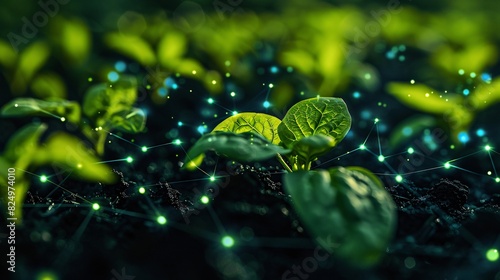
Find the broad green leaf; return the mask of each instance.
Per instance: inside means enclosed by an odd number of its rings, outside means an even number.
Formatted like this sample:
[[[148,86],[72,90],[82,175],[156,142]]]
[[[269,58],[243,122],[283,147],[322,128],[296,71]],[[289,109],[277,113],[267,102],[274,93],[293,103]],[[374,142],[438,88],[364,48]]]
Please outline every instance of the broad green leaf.
[[[302,163],[307,163],[316,159],[320,156],[330,151],[336,144],[335,139],[329,136],[319,134],[314,136],[305,137],[294,143],[291,149],[293,155],[297,155]]]
[[[160,41],[158,45],[158,59],[160,64],[164,67],[175,67],[178,63],[184,54],[187,48],[187,41],[185,35],[182,33],[173,31],[169,31],[163,37]]]
[[[50,98],[59,98],[61,99],[66,98],[66,88],[64,83],[60,76],[54,73],[51,72],[47,73],[42,73],[36,76],[33,80],[30,87],[32,92],[39,98],[45,99]]]
[[[469,99],[472,105],[475,109],[482,110],[486,108],[495,104],[500,101],[500,77],[496,77],[488,84],[482,84],[478,86],[470,96]]]
[[[35,151],[38,148],[40,136],[46,131],[48,125],[41,123],[42,124],[33,123],[25,126],[20,129],[12,136],[10,138],[6,145],[5,149],[4,156],[7,160],[14,163],[20,160],[29,160],[32,156]],[[28,163],[24,164],[21,165],[26,168],[28,165]]]
[[[144,131],[145,127],[146,120],[146,116],[143,110],[136,108],[130,108],[132,109],[127,109],[116,112],[109,116],[107,126],[117,130],[129,133],[138,133]]]
[[[32,116],[51,116],[61,118],[63,117],[67,120],[74,123],[79,123],[81,116],[81,110],[79,104],[73,101],[61,100],[47,101],[30,98],[19,98],[13,100],[2,107],[0,115],[9,117]]]
[[[106,45],[112,49],[116,50],[122,54],[131,58],[137,61],[141,64],[145,66],[150,66],[156,63],[156,57],[154,52],[149,43],[140,37],[136,36],[117,33],[112,33],[105,36],[104,40]]]
[[[424,85],[414,85],[403,83],[389,83],[386,90],[395,97],[402,103],[410,107],[423,112],[437,114],[441,114],[445,111],[454,109],[459,104],[463,103],[463,98],[455,95],[451,96],[443,96],[431,88]]]
[[[220,123],[214,128],[212,132],[221,131],[238,133],[251,132],[262,135],[265,138],[274,144],[278,145],[280,143],[280,139],[278,135],[278,127],[281,122],[282,121],[273,116],[261,113],[240,113],[226,119]]]
[[[83,102],[83,113],[87,116],[91,118],[98,116],[104,116],[110,103],[109,96],[109,92],[111,89],[105,84],[99,84],[89,88],[85,94]]]
[[[279,137],[286,147],[291,147],[296,142],[305,137],[316,135],[325,135],[333,138],[336,145],[343,139],[350,129],[351,123],[351,117],[345,103],[341,98],[329,97],[317,97],[300,101],[290,108],[278,128]]]
[[[116,181],[116,175],[105,164],[99,163],[100,160],[93,154],[92,150],[85,146],[85,144],[75,137],[65,133],[57,132],[50,136],[44,145],[38,149],[33,157],[33,163],[38,166],[42,165],[53,164],[72,170],[73,170],[72,175],[85,180],[109,184]]]
[[[117,81],[110,84],[110,91],[107,91],[109,95],[110,106],[118,105],[118,104],[131,106],[136,102],[137,96],[137,82],[136,78],[132,76],[127,76],[125,75],[120,77]]]
[[[306,172],[302,171],[284,174],[284,186],[287,193],[291,195],[295,209],[306,228],[321,246],[330,252],[339,257],[361,266],[368,266],[376,263],[384,253],[389,242],[393,235],[396,221],[396,209],[391,197],[385,190],[380,180],[368,170],[358,167],[339,167],[328,170]]]
[[[12,46],[11,44],[6,41],[2,40],[0,40],[0,53],[3,53],[0,57],[0,64],[1,68],[4,68],[11,69],[14,65],[17,59],[17,56],[16,51]]]
[[[92,38],[90,30],[84,22],[78,19],[65,19],[57,16],[51,24],[50,36],[60,50],[63,58],[66,64],[80,64],[84,62],[88,56],[92,45]]]
[[[185,165],[187,169],[194,169],[200,164],[204,157],[204,154],[208,151],[213,151],[222,156],[241,162],[252,162],[265,160],[274,157],[278,154],[285,154],[291,151],[273,144],[263,137],[257,134],[250,132],[248,132],[237,134],[230,132],[213,132],[215,133],[206,134],[198,140],[190,150],[188,151]]]
[[[11,86],[14,93],[21,93],[25,91],[27,86],[36,72],[43,66],[49,57],[50,53],[50,49],[47,43],[39,41],[32,44],[22,51],[18,58],[18,60]]]

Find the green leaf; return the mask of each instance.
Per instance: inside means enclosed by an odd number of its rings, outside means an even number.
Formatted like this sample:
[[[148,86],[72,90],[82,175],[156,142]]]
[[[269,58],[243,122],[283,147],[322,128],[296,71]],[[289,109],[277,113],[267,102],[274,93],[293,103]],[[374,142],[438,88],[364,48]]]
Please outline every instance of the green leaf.
[[[64,83],[60,76],[52,72],[47,73],[42,73],[38,75],[34,78],[30,87],[33,93],[39,98],[45,99],[50,98],[57,98],[62,99],[66,97],[66,88]]]
[[[158,44],[158,59],[160,64],[165,67],[174,67],[178,64],[185,52],[187,48],[187,40],[184,34],[180,32],[171,31],[166,33]]]
[[[132,109],[127,109],[116,112],[109,116],[107,126],[117,130],[129,133],[138,133],[144,131],[145,127],[146,120],[146,116],[143,110],[136,108],[130,108]]]
[[[336,144],[335,138],[329,136],[323,135],[312,135],[314,136],[305,137],[294,143],[292,147],[292,155],[297,155],[299,158],[301,163],[307,164],[309,162],[316,159],[320,156],[330,151]]]
[[[116,181],[116,176],[106,164],[99,163],[99,159],[94,155],[92,150],[87,147],[77,138],[68,134],[60,132],[57,132],[50,136],[46,143],[42,147],[38,149],[33,157],[33,163],[38,166],[42,165],[53,164],[61,166],[63,168],[73,170],[72,175],[85,180],[102,182],[103,183],[110,184]]]
[[[385,190],[382,183],[374,174],[367,170],[359,167],[339,167],[328,170],[288,173],[284,175],[284,186],[287,193],[291,195],[294,207],[304,225],[320,245],[330,252],[357,265],[364,266],[375,264],[384,253],[389,242],[393,235],[396,221],[396,209],[391,197]]]
[[[65,64],[82,64],[87,58],[90,52],[92,45],[92,36],[91,32],[84,21],[75,18],[71,19],[67,19],[60,17],[55,17],[50,26],[50,31],[49,33],[52,40],[59,50],[58,54],[60,54],[64,60]]]
[[[250,132],[248,132],[237,134],[230,132],[213,132],[215,133],[206,134],[198,140],[190,150],[188,151],[185,165],[187,169],[194,169],[202,162],[204,155],[207,151],[214,151],[218,154],[236,161],[243,162],[250,162],[266,160],[275,156],[278,154],[285,154],[291,151],[273,144],[263,137],[257,134]]]
[[[110,103],[108,91],[112,90],[105,84],[99,84],[89,88],[85,94],[83,102],[83,112],[87,117],[93,118],[99,115],[104,116]]]
[[[137,82],[136,78],[132,76],[127,76],[125,75],[120,77],[117,81],[110,84],[111,91],[108,91],[110,103],[110,106],[114,106],[119,104],[122,105],[132,106],[136,102],[137,96]]]
[[[351,117],[345,103],[341,98],[327,97],[318,97],[301,101],[291,107],[278,127],[279,137],[286,147],[292,147],[294,143],[305,137],[316,135],[326,135],[332,137],[335,141],[335,145],[339,143],[345,136],[349,130],[351,125]]]
[[[18,58],[17,67],[13,77],[11,86],[14,93],[20,93],[24,92],[27,86],[36,72],[43,66],[49,57],[50,53],[50,48],[48,44],[44,42],[39,41],[34,43],[30,45],[23,51],[21,53]]]
[[[464,101],[461,96],[452,95],[444,97],[435,90],[425,85],[414,85],[403,83],[390,83],[387,87],[387,91],[402,103],[410,107],[420,111],[435,114],[441,114],[446,111],[455,110],[456,106]]]
[[[154,52],[149,43],[140,37],[137,36],[118,33],[112,33],[105,36],[104,40],[106,45],[112,49],[116,50],[116,51],[137,61],[141,64],[145,66],[150,66],[156,63],[156,57]]]
[[[78,123],[81,117],[81,110],[79,104],[72,101],[62,100],[46,101],[30,98],[19,98],[13,100],[2,107],[0,115],[9,117],[32,116],[44,116],[65,117],[69,122]]]
[[[34,124],[29,124],[20,129],[12,136],[10,138],[5,148],[4,157],[9,161],[14,163],[25,158],[29,160],[32,156],[35,151],[38,147],[39,140],[41,136],[47,129],[47,125],[42,123],[43,124],[32,123]],[[26,164],[22,164],[23,167],[27,167],[28,163]]]
[[[238,133],[251,132],[261,135],[271,142],[276,145],[280,143],[280,139],[278,135],[278,127],[281,122],[282,121],[273,116],[261,113],[240,113],[226,119],[220,123],[214,128],[212,132],[221,131]]]

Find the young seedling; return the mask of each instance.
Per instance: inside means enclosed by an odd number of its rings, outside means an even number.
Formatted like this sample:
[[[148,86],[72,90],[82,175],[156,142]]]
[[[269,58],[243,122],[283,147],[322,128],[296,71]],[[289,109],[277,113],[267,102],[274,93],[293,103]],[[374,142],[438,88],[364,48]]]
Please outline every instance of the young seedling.
[[[114,83],[106,84],[104,83],[93,86],[86,92],[83,103],[83,112],[92,125],[80,116],[82,109],[77,102],[57,99],[47,101],[30,98],[19,98],[15,99],[2,107],[0,115],[10,117],[35,116],[54,116],[59,118],[63,121],[67,121],[79,126],[83,134],[89,138],[95,146],[95,149],[100,156],[104,153],[105,141],[110,132],[115,130],[130,133],[138,133],[145,130],[146,114],[140,109],[132,107],[137,98],[137,83],[135,78],[124,76]]]
[[[303,223],[316,240],[328,251],[362,266],[376,263],[383,254],[393,234],[396,218],[395,206],[390,195],[386,192],[382,183],[372,172],[360,167],[338,167],[327,170],[311,170],[311,165],[319,157],[329,152],[345,137],[351,126],[351,118],[346,105],[342,99],[318,97],[301,101],[290,108],[283,120],[266,114],[256,113],[241,113],[228,118],[215,127],[213,131],[199,139],[188,152],[184,168],[194,170],[201,164],[207,151],[213,151],[222,156],[241,162],[261,161],[276,157],[288,172],[284,176],[284,189],[291,196],[294,207]]]

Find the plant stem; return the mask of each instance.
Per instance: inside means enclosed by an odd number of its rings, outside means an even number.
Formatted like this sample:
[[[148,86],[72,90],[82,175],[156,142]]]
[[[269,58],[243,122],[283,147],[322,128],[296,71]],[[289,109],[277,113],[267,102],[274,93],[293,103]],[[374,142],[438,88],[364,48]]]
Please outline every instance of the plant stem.
[[[107,133],[105,132],[101,132],[99,135],[96,145],[96,151],[99,156],[101,156],[105,153],[104,152],[105,141],[107,137]]]
[[[280,154],[277,154],[277,157],[279,161],[285,169],[289,172],[293,172],[292,170],[285,161]]]

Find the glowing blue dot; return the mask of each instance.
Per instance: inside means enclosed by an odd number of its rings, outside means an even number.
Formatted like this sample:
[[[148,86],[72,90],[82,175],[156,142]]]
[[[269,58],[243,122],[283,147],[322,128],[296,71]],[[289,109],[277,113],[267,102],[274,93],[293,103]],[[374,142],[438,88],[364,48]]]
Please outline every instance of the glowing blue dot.
[[[197,130],[200,134],[204,134],[206,132],[207,128],[204,126],[200,126],[202,125],[198,126]]]
[[[178,85],[176,84],[174,84],[170,87],[175,90],[178,89]]]
[[[174,79],[173,79],[169,77],[165,79],[163,83],[166,87],[172,87],[175,83]]]
[[[408,136],[412,135],[413,131],[414,130],[410,127],[404,127],[402,131],[403,135]]]
[[[356,91],[356,92],[353,93],[353,97],[356,99],[360,98],[361,96],[361,94],[360,93]]]
[[[115,68],[118,72],[122,72],[126,70],[126,66],[127,67],[125,62],[121,61],[117,61],[114,66]]]
[[[470,92],[469,89],[465,89],[464,88],[463,93],[465,96],[469,95]]]
[[[463,131],[458,134],[458,140],[462,143],[467,143],[470,139],[468,133],[464,131]]]
[[[490,74],[486,73],[482,73],[481,76],[481,78],[483,81],[488,83],[491,82],[492,77],[491,76]]]
[[[279,68],[275,66],[271,66],[273,67],[270,67],[270,72],[273,73],[278,73],[279,72]]]
[[[179,127],[183,126],[183,122],[180,121],[177,123]]]
[[[395,58],[396,54],[397,53],[391,50],[392,51],[388,51],[386,54],[386,58],[391,60]]]
[[[232,114],[233,115],[237,115],[239,113],[237,111],[233,111]]]
[[[264,109],[265,108],[269,108],[270,107],[270,103],[267,101],[266,100],[263,104]]]
[[[477,129],[476,134],[477,136],[482,137],[486,135],[486,133],[484,129]]]
[[[119,74],[114,71],[110,71],[112,72],[109,72],[107,76],[109,81],[114,82],[116,82],[119,78]]]
[[[361,117],[364,119],[370,119],[371,117],[371,112],[367,110],[365,110],[361,112]]]
[[[159,88],[157,91],[159,96],[162,97],[166,97],[168,94],[168,89],[163,87]]]

